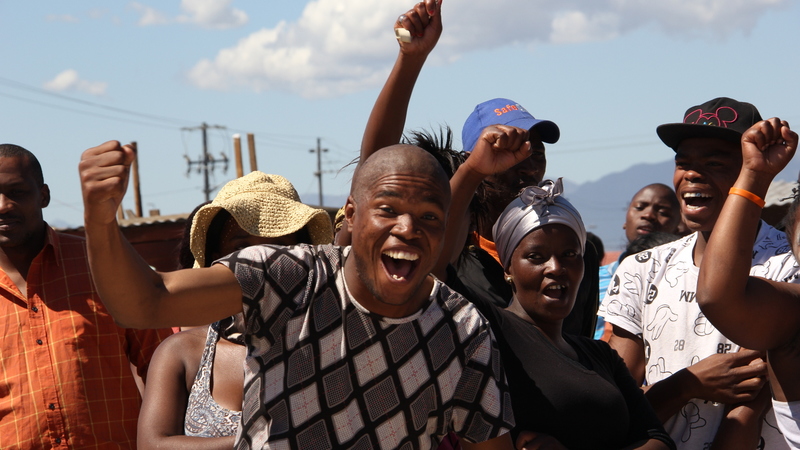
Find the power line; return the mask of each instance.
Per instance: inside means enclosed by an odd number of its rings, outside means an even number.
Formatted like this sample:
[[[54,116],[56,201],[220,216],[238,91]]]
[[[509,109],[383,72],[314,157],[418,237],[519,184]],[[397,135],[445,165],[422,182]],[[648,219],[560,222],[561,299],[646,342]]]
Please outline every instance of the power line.
[[[155,127],[167,129],[175,129],[174,126],[165,125],[143,122],[130,119],[120,118],[82,110],[47,103],[15,96],[10,94],[0,93],[0,96],[35,104],[51,108],[64,110],[77,113],[109,120]]]
[[[183,125],[187,123],[191,123],[191,121],[146,113],[141,113],[127,109],[114,107],[86,100],[80,99],[38,88],[16,81],[0,77],[0,84],[4,84],[12,87],[29,91],[76,103],[112,111],[119,113],[153,120],[173,122],[177,125]]]

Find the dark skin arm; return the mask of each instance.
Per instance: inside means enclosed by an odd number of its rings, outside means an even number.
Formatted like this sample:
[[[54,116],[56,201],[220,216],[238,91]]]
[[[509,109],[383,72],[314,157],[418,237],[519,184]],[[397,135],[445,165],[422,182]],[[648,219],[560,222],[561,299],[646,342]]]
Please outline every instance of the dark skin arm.
[[[409,102],[417,79],[429,54],[434,48],[442,32],[441,11],[441,1],[426,0],[417,4],[404,14],[405,20],[394,24],[394,29],[403,28],[409,30],[412,36],[412,42],[399,42],[400,48],[395,64],[371,111],[363,137],[357,170],[364,161],[377,150],[400,142],[405,124]],[[351,236],[347,227],[343,227],[335,236],[335,245],[345,246],[351,244]]]
[[[765,385],[754,400],[729,407],[719,427],[712,446],[711,450],[733,450],[737,449],[750,450],[758,447],[764,418],[771,405],[769,386]]]
[[[148,373],[148,380],[139,417],[137,439],[139,448],[153,448],[179,450],[216,450],[231,449],[234,444],[235,436],[212,438],[184,436],[184,423],[190,387],[198,370],[205,340],[206,327],[199,327],[200,333],[189,331],[172,336],[164,341],[155,352]]]
[[[716,354],[708,357],[691,366],[687,367],[660,381],[644,388],[646,396],[662,423],[666,421],[680,410],[690,399],[697,398],[727,404],[735,404],[753,400],[763,386],[767,368],[758,351],[742,350],[735,353]],[[637,382],[642,385],[645,377],[644,346],[640,338],[614,325],[609,343],[623,359]]]
[[[761,210],[753,201],[738,195],[729,195],[709,240],[704,259],[709,264],[701,264],[698,283],[697,298],[700,308],[719,331],[743,346],[764,350],[777,348],[794,338],[800,328],[800,286],[772,281],[749,276],[752,253],[752,243],[756,238]],[[772,180],[790,161],[797,147],[799,135],[790,129],[787,122],[774,118],[756,124],[742,135],[743,166],[734,187],[748,191],[764,199]]]
[[[411,42],[398,42],[400,47],[399,53],[394,66],[372,109],[362,140],[360,155],[360,161],[364,161],[373,153],[382,148],[399,143],[404,129],[409,102],[417,79],[428,56],[437,43],[442,32],[441,1],[426,0],[417,4],[404,14],[405,18],[402,23],[396,22],[393,28],[404,28],[410,31],[412,38]]]
[[[519,128],[503,125],[493,125],[484,129],[469,157],[458,169],[450,181],[451,191],[451,201],[443,248],[438,262],[433,271],[434,275],[442,279],[445,275],[447,265],[458,256],[464,241],[461,228],[466,218],[468,207],[476,189],[482,180],[490,175],[507,170],[531,155],[531,145],[528,139],[528,131]]]
[[[205,325],[242,311],[241,292],[238,282],[230,270],[220,265],[209,268],[190,269],[164,273],[153,271],[124,238],[116,222],[116,211],[124,196],[134,152],[129,146],[122,146],[115,140],[84,151],[79,167],[84,201],[85,230],[90,267],[95,284],[104,304],[117,322],[124,327],[142,329]]]

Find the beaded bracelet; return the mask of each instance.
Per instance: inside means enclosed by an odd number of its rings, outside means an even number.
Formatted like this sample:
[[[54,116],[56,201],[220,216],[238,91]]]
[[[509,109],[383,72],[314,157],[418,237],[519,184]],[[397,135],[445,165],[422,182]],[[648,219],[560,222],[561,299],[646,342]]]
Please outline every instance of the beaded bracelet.
[[[751,201],[756,204],[759,208],[763,208],[765,205],[765,200],[753,193],[749,191],[739,188],[733,187],[729,189],[729,194],[737,195],[745,198]]]

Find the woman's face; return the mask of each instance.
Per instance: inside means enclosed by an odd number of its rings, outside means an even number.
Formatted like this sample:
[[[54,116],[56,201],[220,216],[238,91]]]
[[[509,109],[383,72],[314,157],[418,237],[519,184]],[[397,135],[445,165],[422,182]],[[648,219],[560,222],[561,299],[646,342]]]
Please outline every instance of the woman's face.
[[[225,224],[220,234],[221,238],[219,249],[219,255],[211,255],[210,261],[213,261],[236,251],[250,246],[266,244],[279,245],[294,245],[299,243],[297,238],[296,233],[278,237],[264,237],[252,235],[241,228],[233,217],[229,217]]]
[[[543,226],[526,235],[513,252],[508,273],[512,275],[516,299],[532,320],[537,323],[562,321],[572,311],[584,270],[580,240],[575,232],[566,225],[553,224]]]

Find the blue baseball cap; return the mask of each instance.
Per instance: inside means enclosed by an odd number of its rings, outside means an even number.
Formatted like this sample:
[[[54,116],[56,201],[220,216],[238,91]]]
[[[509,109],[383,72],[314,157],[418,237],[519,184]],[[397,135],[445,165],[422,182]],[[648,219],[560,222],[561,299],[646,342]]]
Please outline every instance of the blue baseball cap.
[[[464,151],[471,152],[484,128],[491,125],[507,125],[529,130],[536,128],[543,142],[551,144],[556,143],[560,136],[560,131],[557,125],[552,121],[536,119],[523,107],[519,103],[503,98],[496,98],[477,105],[466,121],[462,129],[462,142]]]

